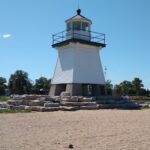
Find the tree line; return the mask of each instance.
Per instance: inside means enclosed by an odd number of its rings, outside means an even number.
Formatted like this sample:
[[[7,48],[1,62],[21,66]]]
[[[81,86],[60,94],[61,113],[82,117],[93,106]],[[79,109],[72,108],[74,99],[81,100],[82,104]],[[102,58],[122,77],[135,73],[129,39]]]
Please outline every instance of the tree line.
[[[0,95],[21,94],[48,94],[50,87],[51,83],[51,79],[47,79],[46,77],[41,77],[35,80],[35,82],[34,82],[28,77],[28,73],[22,70],[17,70],[15,73],[11,74],[9,79],[7,83],[7,81],[4,77],[0,77]],[[144,89],[144,86],[141,79],[136,77],[131,81],[124,81],[119,84],[115,85],[112,84],[110,80],[107,80],[105,86],[105,91],[106,95],[124,95],[135,96],[133,95],[142,96],[148,96],[150,93],[150,91],[146,89]]]
[[[4,95],[17,94],[48,94],[50,87],[51,79],[47,79],[46,77],[41,77],[35,80],[35,84],[28,76],[28,73],[22,70],[17,70],[15,73],[11,74],[7,84],[7,81],[4,77],[0,77],[0,95]]]
[[[119,84],[117,84],[113,86],[113,85],[110,80],[107,80],[106,82],[105,89],[105,93],[108,95],[121,95],[136,96],[148,96],[150,95],[150,91],[147,89],[145,89],[141,79],[137,77],[136,77],[131,81],[129,81],[125,80]]]

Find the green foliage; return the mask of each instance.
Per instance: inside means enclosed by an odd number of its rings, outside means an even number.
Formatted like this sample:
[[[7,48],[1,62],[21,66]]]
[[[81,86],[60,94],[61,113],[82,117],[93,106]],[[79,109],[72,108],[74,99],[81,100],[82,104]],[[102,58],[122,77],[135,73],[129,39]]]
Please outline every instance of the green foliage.
[[[139,95],[137,96],[142,95],[140,96],[144,95],[142,96],[146,95],[144,96],[148,95],[146,90],[143,88],[141,87],[143,87],[142,80],[138,78],[134,78],[134,80],[132,82],[128,81],[126,81],[126,80],[117,85],[115,85],[114,89],[114,93],[117,95]]]
[[[6,101],[10,99],[10,97],[6,96],[0,96],[0,101]]]
[[[112,95],[113,85],[112,85],[110,80],[107,80],[105,83],[105,94],[108,95]]]
[[[17,70],[13,75],[12,73],[9,79],[8,86],[8,87],[12,95],[13,94],[43,94],[42,92],[44,91],[44,95],[45,94],[47,94],[50,88],[50,86],[51,80],[48,80],[48,79],[44,77],[40,77],[40,78],[35,80],[35,85],[32,84],[30,79],[28,77],[28,73],[24,71],[20,70]]]
[[[51,80],[44,77],[40,77],[40,78],[35,80],[35,84],[34,87],[36,91],[37,94],[41,92],[42,91],[48,92],[50,88],[50,86]]]
[[[121,95],[122,94],[122,90],[121,85],[115,85],[114,88],[114,94],[117,95]]]
[[[130,95],[132,92],[132,85],[130,81],[126,81],[126,80],[122,82],[118,85],[115,85],[114,90],[115,93],[121,95]]]
[[[0,95],[4,95],[5,94],[5,90],[7,86],[6,85],[6,79],[2,77],[0,77]]]
[[[17,70],[14,74],[11,74],[9,81],[8,86],[12,94],[22,94],[29,93],[31,89],[32,85],[30,79],[28,77],[28,73],[21,70]]]
[[[138,78],[134,78],[134,80],[132,82],[132,86],[133,90],[136,95],[139,95],[141,91],[142,86],[143,88],[142,80],[141,80]]]

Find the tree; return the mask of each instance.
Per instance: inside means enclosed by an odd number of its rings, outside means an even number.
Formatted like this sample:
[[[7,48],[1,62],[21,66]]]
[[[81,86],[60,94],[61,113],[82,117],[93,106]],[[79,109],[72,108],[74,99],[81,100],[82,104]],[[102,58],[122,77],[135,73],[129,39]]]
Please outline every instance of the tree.
[[[35,85],[34,86],[37,94],[44,94],[42,93],[47,94],[50,88],[50,86],[51,80],[44,77],[40,77],[40,78],[35,80]]]
[[[130,95],[132,92],[132,85],[130,81],[126,81],[126,80],[120,83],[121,90],[121,93],[124,95]]]
[[[22,94],[29,93],[31,89],[32,85],[30,79],[28,77],[28,73],[24,71],[20,70],[18,70],[13,74],[11,74],[9,81],[8,86],[12,94]]]
[[[135,94],[138,95],[139,95],[142,87],[143,87],[142,80],[141,80],[138,78],[134,78],[134,80],[132,82],[132,88]]]
[[[141,96],[147,96],[147,90],[143,88],[141,88],[139,94]]]
[[[150,96],[150,92],[148,88],[146,93],[147,97]]]
[[[113,85],[112,85],[110,80],[107,80],[105,83],[105,94],[108,95],[112,95],[112,93]]]
[[[6,79],[2,77],[0,77],[0,95],[4,95],[5,94],[6,84]]]
[[[122,95],[122,90],[120,84],[119,85],[115,85],[114,88],[114,94],[117,95]]]
[[[118,95],[131,95],[132,93],[132,85],[130,81],[126,81],[126,80],[122,82],[118,85],[115,85],[114,89],[114,93]]]

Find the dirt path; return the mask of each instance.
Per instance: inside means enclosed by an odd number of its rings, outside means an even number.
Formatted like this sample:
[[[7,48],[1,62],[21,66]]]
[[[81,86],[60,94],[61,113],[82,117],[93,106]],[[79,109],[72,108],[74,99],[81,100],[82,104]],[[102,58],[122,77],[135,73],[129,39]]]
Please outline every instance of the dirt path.
[[[138,110],[134,111],[120,110],[99,110],[95,111],[83,111],[69,112],[65,112],[33,113],[11,114],[0,114],[0,150],[63,150],[68,149],[68,144],[73,144],[75,150],[150,150],[150,110]]]

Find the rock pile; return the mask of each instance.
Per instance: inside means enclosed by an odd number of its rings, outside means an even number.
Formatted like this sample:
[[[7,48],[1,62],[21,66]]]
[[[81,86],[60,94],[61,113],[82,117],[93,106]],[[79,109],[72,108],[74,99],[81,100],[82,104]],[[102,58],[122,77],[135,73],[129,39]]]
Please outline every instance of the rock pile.
[[[98,97],[97,102],[99,104],[99,108],[102,109],[139,109],[140,107],[141,106],[137,103],[132,101],[127,97],[123,96],[100,96],[102,97]]]
[[[21,95],[23,96],[17,95],[13,96],[11,100],[8,100],[8,102],[2,103],[0,103],[0,109],[12,109],[19,110],[17,109],[26,110],[39,111],[43,112],[50,111],[60,111],[58,110],[67,111],[84,110],[88,110],[107,109],[138,109],[140,108],[138,104],[134,103],[127,98],[125,97],[103,96],[95,98],[93,97],[74,96],[70,96],[70,93],[64,92],[62,92],[60,96],[52,97],[51,97],[47,95]]]

